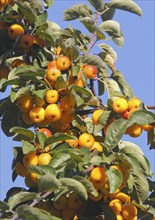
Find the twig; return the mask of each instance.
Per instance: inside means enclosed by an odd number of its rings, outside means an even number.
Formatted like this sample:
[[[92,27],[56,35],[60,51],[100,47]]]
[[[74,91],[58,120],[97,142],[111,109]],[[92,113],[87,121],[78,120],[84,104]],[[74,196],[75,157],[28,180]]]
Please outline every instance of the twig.
[[[89,54],[90,51],[96,42],[97,41],[96,38],[96,30],[91,36],[91,38],[89,46],[87,48],[87,52],[86,50],[85,55]],[[98,23],[98,22],[100,14],[97,10],[95,20],[95,24],[97,27]]]
[[[91,171],[94,167],[92,164],[91,166],[83,170],[82,173],[86,174],[87,173]]]
[[[107,7],[106,8],[102,13],[101,11],[100,16],[107,12],[107,11],[111,8]]]
[[[155,106],[147,106],[146,105],[147,109],[155,110]]]
[[[38,193],[38,197],[39,196],[44,199],[44,198],[48,197],[51,193],[52,192],[46,192],[41,195],[41,193]],[[32,207],[33,207],[37,204],[39,200],[38,199],[34,199],[32,203],[30,204],[28,205]],[[17,213],[13,216],[12,220],[18,220],[19,218],[18,219],[18,214]]]
[[[90,79],[90,88],[94,96],[96,96],[96,93],[94,84],[94,80],[92,79]]]

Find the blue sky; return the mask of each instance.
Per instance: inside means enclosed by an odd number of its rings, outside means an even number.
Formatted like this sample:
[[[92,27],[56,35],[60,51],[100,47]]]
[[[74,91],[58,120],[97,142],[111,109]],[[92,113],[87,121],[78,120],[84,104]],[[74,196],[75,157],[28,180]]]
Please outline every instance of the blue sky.
[[[133,90],[135,96],[139,97],[146,105],[155,105],[155,74],[155,66],[154,62],[155,58],[155,16],[154,12],[155,4],[154,0],[135,1],[142,9],[143,13],[142,17],[120,10],[118,10],[113,20],[120,22],[121,28],[123,32],[125,39],[125,43],[122,48],[118,48],[114,43],[110,41],[104,42],[112,46],[116,51],[118,55],[118,59],[116,63],[116,68],[123,73],[126,80],[130,85]],[[0,139],[0,199],[4,199],[6,193],[8,189],[14,186],[24,186],[22,177],[17,177],[16,181],[13,183],[11,179],[11,165],[13,157],[12,146],[20,146],[20,143],[14,142],[9,138],[4,135],[1,130]],[[59,24],[63,28],[67,27],[70,23],[74,27],[83,31],[86,32],[85,28],[77,22],[63,22],[63,11],[69,7],[77,3],[87,3],[87,1],[55,0],[55,3],[49,11],[49,19]],[[135,139],[129,137],[128,140],[133,142],[140,146],[144,153],[151,163],[152,171],[155,172],[155,154],[153,150],[150,151],[147,142],[147,136],[144,131],[141,136]],[[1,94],[1,99],[7,95],[5,94]]]

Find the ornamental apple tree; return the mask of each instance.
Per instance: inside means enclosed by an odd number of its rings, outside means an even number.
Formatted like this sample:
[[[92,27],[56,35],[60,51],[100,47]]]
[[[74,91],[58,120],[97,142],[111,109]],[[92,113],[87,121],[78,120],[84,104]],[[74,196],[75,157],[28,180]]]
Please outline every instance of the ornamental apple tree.
[[[112,0],[108,2],[101,0],[90,0],[84,3],[76,4],[63,12],[65,21],[77,20],[87,29],[86,34],[70,25],[64,29],[54,22],[48,20],[48,8],[53,5],[53,0],[29,0],[15,1],[0,0],[0,38],[1,42],[0,59],[0,92],[4,93],[9,90],[9,94],[0,101],[1,128],[6,137],[10,137],[19,143],[19,147],[13,147],[14,157],[12,164],[12,180],[19,178],[24,178],[25,186],[13,187],[9,189],[4,200],[0,202],[1,219],[50,220],[93,219],[118,220],[123,219],[127,220],[137,219],[152,220],[155,215],[155,198],[154,191],[155,187],[149,161],[144,154],[141,148],[134,143],[134,138],[138,138],[142,132],[148,132],[148,144],[151,149],[155,148],[155,115],[150,107],[146,106],[133,92],[123,75],[116,67],[117,53],[107,42],[112,40],[118,47],[123,47],[124,37],[118,22],[113,19],[116,10],[123,10],[142,16],[142,9],[132,0]],[[122,140],[125,135],[133,138],[133,142]],[[98,45],[98,52],[93,52],[94,45]],[[108,99],[103,102],[104,95]]]

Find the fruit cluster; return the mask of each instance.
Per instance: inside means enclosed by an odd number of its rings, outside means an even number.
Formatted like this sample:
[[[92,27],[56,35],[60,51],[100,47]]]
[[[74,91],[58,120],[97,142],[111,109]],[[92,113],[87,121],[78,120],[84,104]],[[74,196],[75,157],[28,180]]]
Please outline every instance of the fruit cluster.
[[[106,172],[106,168],[104,167],[98,166],[92,169],[92,170],[90,173],[89,180],[91,181],[95,188],[98,192],[98,196],[96,197],[91,196],[92,200],[97,201],[99,201],[102,197],[104,200],[104,202],[107,202],[112,198],[125,187],[127,181],[129,177],[130,171],[131,168],[128,165],[121,161],[119,164],[112,165],[109,167],[117,171],[122,177],[122,184],[117,188],[115,192],[111,193],[110,192],[110,187],[108,178]]]
[[[17,101],[17,104],[19,108],[22,113],[22,117],[23,121],[27,124],[36,124],[39,126],[46,126],[50,124],[56,131],[57,129],[58,128],[64,130],[68,127],[71,122],[72,122],[73,118],[72,112],[76,104],[75,98],[72,94],[68,94],[64,96],[59,96],[59,94],[57,90],[52,89],[48,89],[46,92],[45,97],[44,99],[41,99],[36,96],[28,95],[24,95],[20,97]]]
[[[139,99],[140,98],[134,97],[127,101],[125,98],[118,98],[114,100],[112,104],[112,108],[113,112],[119,114],[116,116],[118,116],[127,120],[130,118],[133,112],[138,111],[141,104],[141,100]],[[133,124],[133,125],[127,128],[126,133],[127,134],[130,136],[135,138],[141,135],[142,131],[150,131],[154,129],[154,125],[149,124],[141,125],[137,124]],[[101,116],[104,111],[103,109],[97,109],[99,110],[95,110],[92,115],[92,120],[95,126],[96,125],[99,123],[99,117]],[[103,131],[105,135],[106,135],[108,127],[115,119],[114,117],[112,118],[111,118],[109,122],[104,126]]]
[[[2,11],[5,6],[13,3],[13,0],[0,0],[0,11]]]
[[[28,168],[29,165],[36,165],[34,166],[41,165],[48,165],[51,159],[51,155],[49,153],[43,152],[42,152],[38,154],[37,153],[36,151],[31,151],[23,156],[23,158],[22,162],[17,162],[15,166],[15,170],[18,176],[25,177],[25,183],[27,187],[32,187],[32,188],[37,186],[36,184],[38,181],[38,176],[37,174],[32,172],[28,172],[27,168]]]
[[[85,208],[86,202],[87,201],[85,201],[75,193],[73,192],[71,192],[65,195],[62,195],[56,199],[57,200],[43,202],[43,201],[37,204],[36,207],[37,207],[46,211],[50,211],[48,212],[55,216],[61,218],[65,220],[72,219],[76,220],[77,219],[77,214],[82,214]]]
[[[113,101],[112,108],[114,112],[121,114],[122,118],[126,119],[128,120],[132,114],[133,112],[137,111],[141,104],[141,100],[139,98],[135,97],[134,97],[127,101],[125,98],[119,98]],[[126,133],[132,137],[139,137],[142,132],[142,130],[149,131],[153,130],[154,126],[148,124],[144,125],[135,124],[127,128]]]
[[[8,36],[14,41],[19,37],[20,37],[19,44],[20,47],[26,49],[30,48],[31,47],[35,44],[37,44],[43,47],[47,44],[46,43],[45,40],[42,39],[34,35],[33,35],[26,33],[25,34],[25,30],[22,23],[20,24],[16,23],[11,25],[8,27]]]
[[[115,195],[113,199],[109,202],[109,208],[110,206],[116,215],[116,219],[119,220],[137,220],[137,215],[138,211],[136,206],[132,204],[130,196],[129,196],[126,194],[122,192],[119,192],[119,193]]]

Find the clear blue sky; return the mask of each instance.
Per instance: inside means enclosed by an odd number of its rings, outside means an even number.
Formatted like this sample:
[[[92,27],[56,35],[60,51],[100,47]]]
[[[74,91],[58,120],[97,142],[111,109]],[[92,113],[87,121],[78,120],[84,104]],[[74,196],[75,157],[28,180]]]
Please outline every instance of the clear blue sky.
[[[126,80],[130,85],[134,92],[135,96],[139,97],[146,105],[155,105],[155,66],[154,62],[155,58],[155,13],[154,15],[155,4],[154,0],[143,0],[141,1],[136,1],[143,10],[143,16],[141,17],[137,16],[133,14],[118,10],[114,18],[116,21],[120,22],[121,28],[125,37],[125,43],[123,47],[119,48],[109,41],[105,43],[108,43],[114,47],[118,55],[118,59],[116,65],[117,69],[121,71],[124,75]],[[6,193],[8,189],[14,186],[24,186],[22,177],[17,177],[16,181],[13,184],[11,177],[11,165],[13,157],[12,146],[20,146],[20,143],[14,142],[9,138],[4,135],[1,130],[0,139],[0,199],[4,199]],[[76,29],[83,28],[82,30],[83,32],[87,31],[79,23],[73,22],[63,22],[63,15],[62,11],[73,5],[77,3],[87,3],[87,1],[55,0],[55,3],[49,11],[49,19],[59,24],[63,28],[67,27],[69,23],[73,25]],[[147,137],[144,131],[141,136],[135,139],[129,137],[128,140],[133,142],[140,146],[144,153],[151,163],[152,171],[155,172],[155,151],[149,151],[147,144]],[[1,94],[1,99],[7,95],[5,94]]]

